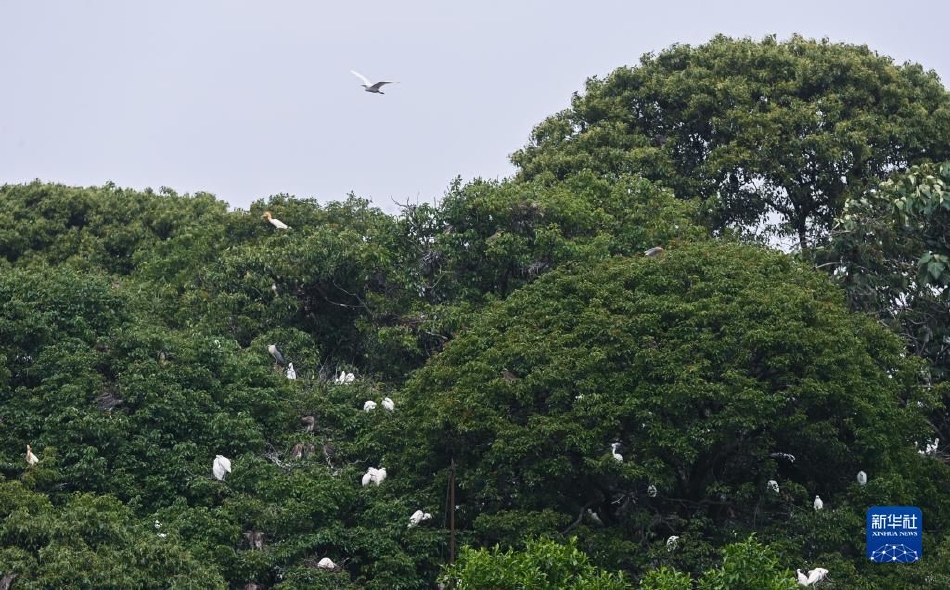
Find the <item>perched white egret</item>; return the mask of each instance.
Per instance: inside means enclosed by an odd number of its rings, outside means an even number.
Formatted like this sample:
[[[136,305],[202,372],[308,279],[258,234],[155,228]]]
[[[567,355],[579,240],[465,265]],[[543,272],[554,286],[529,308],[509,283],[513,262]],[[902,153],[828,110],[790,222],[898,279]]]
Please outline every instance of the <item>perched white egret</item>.
[[[362,477],[362,486],[364,487],[375,481],[377,472],[378,471],[376,468],[370,467],[367,471]]]
[[[604,524],[600,517],[596,512],[589,508],[586,511],[586,512],[591,521],[598,525],[603,526]]]
[[[332,570],[337,568],[336,564],[328,557],[324,557],[318,562],[317,567],[323,569],[328,569]]]
[[[26,447],[26,459],[29,465],[32,466],[38,463],[39,460],[37,456],[32,452],[31,445],[27,444]]]
[[[803,573],[800,569],[796,569],[798,583],[802,585],[808,585],[807,576],[807,575]]]
[[[223,480],[228,473],[231,473],[232,469],[230,460],[222,455],[216,455],[213,464],[213,475],[218,480]]]
[[[770,480],[767,482],[767,486],[769,490],[775,493],[779,493],[779,485],[777,481],[775,480]]]
[[[289,363],[288,366],[286,373],[288,379],[291,380],[295,380],[297,379],[297,375],[293,366],[293,363]]]
[[[820,497],[821,496],[815,495],[815,499],[813,504],[816,511],[823,509],[823,502]]]
[[[375,482],[378,487],[387,477],[387,473],[386,469],[381,467],[377,470],[376,475]]]
[[[858,472],[856,477],[857,481],[861,486],[866,485],[867,481],[867,475],[863,470]]]
[[[644,255],[648,257],[656,257],[665,250],[661,246],[657,246],[649,249],[644,252]]]
[[[424,512],[421,510],[416,510],[410,517],[410,521],[407,528],[411,528],[416,526],[422,521],[431,519],[432,517],[431,513]]]
[[[282,366],[286,364],[283,356],[277,347],[273,344],[267,346],[268,351],[278,364],[282,365]]]
[[[651,484],[652,485],[648,486],[647,491],[648,496],[652,497],[656,497],[658,492],[656,487],[655,486]]]
[[[280,229],[289,229],[289,226],[277,219],[273,217],[271,211],[265,211],[262,217],[268,220],[275,228]]]
[[[338,378],[336,378],[335,383],[338,384],[348,384],[354,382],[356,376],[352,373],[348,373],[342,370]]]
[[[939,443],[939,438],[935,438],[932,443],[927,443],[924,450],[918,450],[918,453],[922,455],[928,456],[936,455]]]
[[[395,405],[392,399],[388,397],[386,397],[382,400],[382,404],[385,409],[391,412],[394,411]]]
[[[621,463],[623,462],[623,456],[616,451],[620,446],[620,442],[611,443],[611,451],[613,458],[617,461]]]
[[[367,400],[364,404],[363,409],[364,412],[368,412],[376,409],[377,407],[377,403],[371,400]]]
[[[806,581],[805,585],[812,585],[820,581],[826,577],[828,573],[828,570],[824,568],[816,568],[809,571]]]
[[[364,87],[366,92],[384,94],[380,89],[385,84],[397,83],[398,82],[386,81],[382,81],[374,83],[370,82],[366,77],[355,71],[351,69],[351,73],[360,78],[363,82],[362,86]]]
[[[679,537],[674,535],[668,538],[666,542],[666,546],[668,551],[673,551],[677,548],[677,544]]]

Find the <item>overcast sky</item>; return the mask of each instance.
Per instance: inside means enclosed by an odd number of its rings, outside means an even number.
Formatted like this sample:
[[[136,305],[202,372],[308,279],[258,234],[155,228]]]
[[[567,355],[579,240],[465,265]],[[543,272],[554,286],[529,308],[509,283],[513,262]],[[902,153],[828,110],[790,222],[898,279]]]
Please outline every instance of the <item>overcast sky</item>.
[[[507,155],[524,145],[534,124],[564,108],[589,76],[605,74],[676,43],[701,44],[717,33],[758,38],[774,33],[784,40],[794,34],[865,45],[900,62],[914,61],[950,80],[950,52],[946,38],[950,3],[940,0],[658,1],[471,0],[322,2],[317,0],[163,0],[157,3],[122,0],[0,1],[0,184],[40,180],[87,186],[112,181],[127,188],[170,187],[181,193],[208,192],[245,210],[252,201],[280,193],[326,201],[343,199],[351,191],[392,213],[397,202],[432,201],[441,197],[452,178],[502,178],[514,172]],[[398,80],[379,95],[364,92],[351,68],[374,80]]]

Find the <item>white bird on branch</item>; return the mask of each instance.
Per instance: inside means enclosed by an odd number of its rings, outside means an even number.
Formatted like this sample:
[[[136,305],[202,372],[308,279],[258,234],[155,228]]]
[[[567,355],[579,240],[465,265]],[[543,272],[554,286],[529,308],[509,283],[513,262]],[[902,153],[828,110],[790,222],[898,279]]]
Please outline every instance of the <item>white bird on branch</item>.
[[[394,411],[395,405],[393,401],[389,397],[386,397],[382,400],[382,404],[385,409],[391,412]]]
[[[289,229],[289,226],[284,223],[278,219],[274,218],[270,211],[265,211],[262,217],[268,220],[275,228],[283,230]]]
[[[293,363],[289,363],[288,366],[286,373],[288,379],[291,380],[295,380],[297,379],[297,375],[293,366]]]
[[[37,456],[32,452],[31,445],[27,444],[26,447],[26,459],[29,465],[33,466],[37,464],[39,460]]]
[[[621,463],[623,462],[623,456],[616,451],[620,446],[620,442],[611,443],[611,451],[613,458],[617,461]]]
[[[421,510],[417,510],[410,516],[410,520],[409,524],[407,528],[411,528],[417,526],[420,522],[431,519],[432,517],[431,513],[424,512]]]
[[[231,473],[232,469],[230,460],[222,455],[216,455],[213,464],[213,475],[218,480],[223,480],[226,476],[226,474]]]

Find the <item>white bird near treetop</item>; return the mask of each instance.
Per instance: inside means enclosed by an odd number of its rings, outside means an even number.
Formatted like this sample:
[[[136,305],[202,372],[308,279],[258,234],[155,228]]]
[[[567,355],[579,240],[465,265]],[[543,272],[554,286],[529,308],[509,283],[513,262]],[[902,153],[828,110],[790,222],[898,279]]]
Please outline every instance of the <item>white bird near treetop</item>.
[[[862,470],[863,471],[859,471],[856,477],[857,481],[861,486],[866,485],[867,481],[867,474]]]
[[[432,518],[431,514],[421,510],[417,510],[410,516],[408,528],[414,527],[424,520],[428,520]]]
[[[318,562],[317,567],[323,569],[328,569],[332,570],[337,568],[336,564],[328,557],[324,557]]]
[[[816,568],[809,571],[806,581],[805,585],[812,585],[825,578],[828,574],[828,570],[824,568]]]
[[[289,226],[284,223],[278,219],[274,218],[270,211],[265,211],[262,217],[268,220],[275,228],[280,229],[289,229]]]
[[[37,456],[32,452],[31,445],[27,444],[26,447],[26,459],[29,465],[32,466],[38,463],[39,460]]]
[[[796,569],[798,583],[802,585],[808,585],[807,579],[807,575],[803,573],[800,569]]]
[[[216,479],[221,480],[225,478],[226,474],[231,473],[232,469],[230,460],[222,455],[216,455],[213,464],[213,474]]]
[[[385,409],[391,412],[394,411],[395,405],[393,401],[389,397],[386,397],[382,400],[382,404]]]
[[[666,542],[667,550],[669,551],[673,551],[677,548],[677,544],[679,537],[675,535],[668,537]]]
[[[364,412],[368,412],[376,409],[377,405],[376,402],[375,402],[371,400],[367,400],[364,404],[363,409]]]
[[[779,485],[777,481],[775,480],[770,480],[767,482],[767,486],[769,490],[775,492],[775,493],[779,493]]]
[[[380,89],[383,85],[388,84],[396,83],[398,82],[386,81],[382,81],[374,83],[370,82],[366,77],[359,73],[354,70],[351,70],[351,73],[359,78],[364,82],[362,86],[363,86],[366,92],[384,94]]]
[[[611,451],[613,458],[617,461],[621,463],[623,462],[623,456],[617,452],[618,447],[619,449],[620,444],[619,442],[611,443]]]
[[[340,375],[335,381],[336,384],[347,384],[352,383],[355,379],[355,375],[352,373],[348,373],[342,370]]]
[[[823,509],[823,502],[820,497],[817,495],[815,496],[814,505],[814,509],[817,511]]]
[[[658,492],[656,487],[654,485],[650,485],[647,489],[647,494],[651,497],[656,497]]]
[[[267,348],[268,352],[270,353],[277,363],[281,365],[286,365],[285,360],[278,348],[274,344],[270,344]]]
[[[649,249],[644,252],[644,255],[648,257],[655,257],[662,253],[665,250],[661,247],[657,246]]]
[[[288,379],[291,380],[295,380],[297,379],[297,375],[293,366],[293,363],[289,363],[288,366],[286,373]]]
[[[385,468],[378,468],[369,467],[362,478],[362,485],[365,487],[371,483],[375,483],[378,486],[386,479],[387,475]]]

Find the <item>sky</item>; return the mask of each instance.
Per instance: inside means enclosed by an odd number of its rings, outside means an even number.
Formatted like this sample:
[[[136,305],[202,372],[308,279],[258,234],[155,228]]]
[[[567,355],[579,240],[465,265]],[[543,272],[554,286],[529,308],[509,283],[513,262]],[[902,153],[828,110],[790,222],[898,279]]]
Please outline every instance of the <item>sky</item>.
[[[322,2],[315,0],[164,0],[156,3],[121,0],[0,0],[0,185],[38,180],[96,187],[107,182],[136,189],[169,187],[180,193],[210,192],[234,208],[247,209],[253,201],[280,193],[326,202],[345,199],[350,191],[392,214],[401,204],[438,201],[454,178],[502,179],[515,172],[507,157],[528,142],[532,128],[546,117],[568,107],[573,92],[582,92],[585,81],[677,43],[702,44],[719,32],[734,37],[803,36],[864,45],[899,62],[912,61],[936,71],[946,86],[950,75],[945,26],[950,20],[950,2],[909,0],[686,1],[531,0]],[[384,95],[365,93],[351,68],[371,79],[399,81],[383,88]]]

